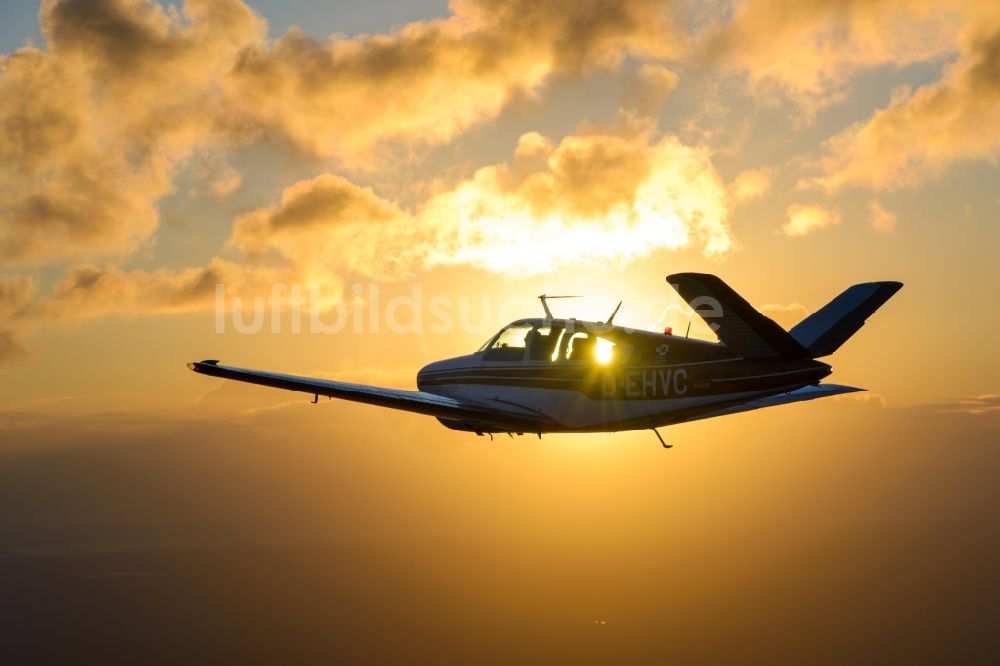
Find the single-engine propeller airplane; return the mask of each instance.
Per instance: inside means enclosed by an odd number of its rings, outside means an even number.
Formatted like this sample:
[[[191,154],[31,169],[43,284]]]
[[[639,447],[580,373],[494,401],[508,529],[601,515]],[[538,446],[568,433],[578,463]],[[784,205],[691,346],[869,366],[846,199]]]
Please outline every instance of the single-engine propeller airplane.
[[[872,282],[852,286],[789,331],[759,312],[719,278],[709,274],[679,273],[666,278],[686,302],[715,330],[718,343],[613,325],[616,309],[605,323],[553,317],[544,296],[540,296],[545,317],[516,320],[498,332],[474,353],[428,364],[417,375],[418,390],[402,390],[231,367],[212,359],[188,364],[189,369],[207,375],[310,394],[355,401],[434,416],[446,427],[479,435],[572,432],[605,432],[652,429],[665,449],[669,447],[656,429],[662,426],[863,390],[853,387],[820,382],[832,372],[832,366],[814,359],[830,355],[863,326],[865,320],[903,286],[898,282]]]

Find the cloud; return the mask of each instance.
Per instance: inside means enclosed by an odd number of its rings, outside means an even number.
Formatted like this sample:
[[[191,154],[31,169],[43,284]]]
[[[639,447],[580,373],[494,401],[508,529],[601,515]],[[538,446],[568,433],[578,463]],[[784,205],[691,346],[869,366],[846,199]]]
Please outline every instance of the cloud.
[[[530,0],[504,0],[497,2],[458,0],[451,4],[452,15],[443,19],[411,23],[387,35],[362,35],[354,38],[319,41],[294,29],[270,46],[261,44],[241,54],[226,82],[244,103],[236,123],[264,132],[278,132],[300,148],[315,154],[365,158],[354,162],[363,167],[370,147],[388,139],[421,145],[445,143],[472,126],[495,117],[513,96],[534,93],[553,75],[576,75],[617,67],[625,55],[663,57],[677,55],[683,47],[683,36],[674,26],[670,3],[635,0],[611,3],[601,0],[538,2]]]
[[[982,395],[948,400],[932,403],[931,408],[940,413],[953,414],[965,414],[973,416],[989,417],[993,418],[1000,417],[1000,395],[994,394],[984,394]]]
[[[729,190],[734,200],[738,202],[750,201],[763,197],[770,188],[774,174],[774,169],[767,167],[763,167],[741,172],[729,186]]]
[[[778,97],[791,100],[808,120],[821,108],[843,98],[845,87],[859,71],[882,65],[902,66],[948,56],[956,50],[956,40],[970,2],[942,3],[929,0],[849,0],[845,2],[830,2],[826,0],[744,0],[735,5],[731,19],[705,31],[704,56],[709,60],[743,73],[751,89],[763,99]]]
[[[180,270],[158,269],[152,271],[138,270],[126,271],[118,267],[74,266],[56,283],[50,295],[33,304],[31,321],[36,324],[45,321],[93,318],[114,315],[132,316],[206,310],[215,305],[216,284],[225,284],[227,296],[269,293],[272,283],[288,281],[288,272],[237,264],[214,258],[204,267],[194,267]]]
[[[30,277],[16,275],[0,274],[0,318],[5,324],[0,327],[0,365],[27,357],[30,352],[21,340],[21,333],[15,328],[29,311],[35,291],[34,281]]]
[[[10,276],[0,283],[0,308],[25,310],[24,325],[35,327],[50,322],[120,315],[131,316],[205,310],[215,307],[216,285],[224,284],[228,308],[235,298],[266,298],[275,283],[315,285],[325,302],[342,297],[345,284],[352,279],[398,280],[437,266],[468,265],[497,273],[520,275],[553,271],[568,265],[632,260],[660,249],[698,248],[707,256],[723,256],[737,245],[728,225],[729,196],[707,149],[684,144],[673,134],[658,135],[652,122],[624,111],[615,122],[604,126],[585,124],[558,143],[533,131],[521,136],[511,160],[484,168],[424,201],[416,210],[405,210],[386,198],[339,175],[325,174],[286,187],[278,203],[249,211],[236,219],[226,245],[244,255],[238,263],[215,257],[206,266],[181,269],[127,270],[117,266],[73,265],[46,295],[34,300],[31,280]]]
[[[855,124],[825,142],[823,155],[816,165],[822,174],[807,181],[832,192],[852,185],[881,190],[911,187],[942,174],[947,167],[958,162],[995,159],[1000,152],[1000,46],[1000,12],[993,3],[986,3],[991,9],[984,9],[962,34],[960,58],[947,68],[940,80],[911,92],[907,89],[897,90],[889,106],[876,112],[866,121]]]
[[[628,86],[624,107],[633,110],[641,116],[653,116],[658,112],[665,99],[678,84],[679,76],[674,72],[660,65],[644,64],[638,68]]]
[[[250,9],[235,0],[190,0],[181,16],[147,0],[45,0],[39,16],[48,51],[27,47],[0,58],[0,258],[9,263],[53,263],[76,257],[132,251],[151,236],[158,224],[156,201],[171,191],[175,167],[197,150],[217,140],[216,124],[227,114],[219,98],[219,78],[240,49],[251,41],[263,39],[264,24]]]
[[[310,154],[369,164],[372,148],[391,141],[413,147],[439,144],[496,115],[513,96],[536,91],[554,75],[574,76],[618,66],[626,55],[661,57],[677,54],[684,46],[669,4],[647,0],[536,3],[523,0],[492,2],[455,1],[449,18],[408,24],[388,34],[317,40],[294,28],[273,43],[266,40],[266,22],[240,0],[187,0],[180,11],[149,0],[44,0],[39,16],[47,51],[28,46],[0,58],[0,260],[12,264],[48,264],[130,252],[150,242],[158,224],[157,202],[173,191],[176,172],[195,155],[261,142],[288,145]],[[223,195],[239,186],[239,179],[229,171],[210,188]]]
[[[756,307],[757,310],[771,318],[784,327],[789,328],[804,319],[809,313],[808,309],[802,304],[796,302],[788,304],[764,304]]]
[[[28,350],[12,330],[0,329],[0,365],[20,359],[28,356],[30,352]]]
[[[879,233],[891,233],[895,228],[897,221],[897,215],[881,206],[876,200],[869,203],[869,221],[872,228]]]
[[[350,227],[350,233],[361,239],[374,226],[402,216],[402,212],[391,203],[376,196],[371,188],[362,188],[342,177],[331,174],[323,174],[315,178],[299,182],[285,189],[279,205],[256,210],[237,219],[229,243],[253,258],[259,257],[269,250],[274,250],[291,259],[303,253],[325,255],[337,248],[323,242],[343,227]],[[312,244],[312,249],[308,251],[301,246],[304,241]]]
[[[353,272],[375,277],[399,277],[434,266],[465,264],[496,272],[520,274],[548,272],[572,263],[633,259],[660,249],[699,247],[707,256],[721,256],[736,246],[728,227],[728,195],[706,149],[685,145],[675,135],[657,135],[652,125],[625,112],[614,127],[585,126],[557,143],[535,132],[521,135],[512,161],[481,168],[471,177],[428,199],[416,211],[406,212],[367,189],[330,174],[296,184],[285,191],[280,205],[252,211],[238,220],[229,243],[253,259],[272,251],[291,264],[312,265],[338,263]]]
[[[781,228],[781,232],[787,236],[794,237],[804,236],[830,226],[839,224],[841,220],[839,212],[820,205],[809,205],[793,204],[787,210],[785,223]]]
[[[35,292],[35,285],[33,279],[27,276],[4,274],[0,274],[0,317],[10,320],[22,316],[27,309]]]
[[[553,146],[531,135],[522,138],[514,163],[483,168],[456,188],[431,200],[420,214],[434,227],[445,231],[449,241],[430,255],[435,264],[471,263],[492,270],[519,273],[543,272],[580,261],[630,260],[658,250],[697,247],[707,256],[722,256],[736,247],[728,225],[729,208],[726,190],[705,148],[687,145],[671,134],[657,136],[649,126],[628,126],[614,132],[586,126]]]

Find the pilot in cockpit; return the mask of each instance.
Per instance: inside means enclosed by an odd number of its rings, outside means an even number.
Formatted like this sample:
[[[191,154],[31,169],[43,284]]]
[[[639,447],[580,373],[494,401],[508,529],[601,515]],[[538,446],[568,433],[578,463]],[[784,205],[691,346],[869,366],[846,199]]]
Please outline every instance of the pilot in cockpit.
[[[573,361],[593,361],[595,357],[596,338],[591,335],[575,337],[571,340],[572,345],[568,355],[568,360]]]
[[[526,340],[529,351],[529,356],[531,360],[550,360],[559,337],[558,332],[554,332],[548,327],[542,328],[535,328],[530,331],[526,337]]]

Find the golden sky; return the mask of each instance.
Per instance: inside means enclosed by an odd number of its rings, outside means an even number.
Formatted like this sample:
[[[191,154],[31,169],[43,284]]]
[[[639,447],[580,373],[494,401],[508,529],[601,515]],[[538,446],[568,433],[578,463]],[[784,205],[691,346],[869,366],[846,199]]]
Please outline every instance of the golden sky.
[[[39,478],[6,490],[12,547],[262,540],[382,539],[410,545],[428,540],[502,541],[521,554],[541,540],[553,549],[609,543],[599,560],[619,563],[630,545],[652,572],[654,552],[677,535],[711,533],[728,545],[746,530],[783,533],[796,544],[832,529],[848,552],[878,522],[933,541],[919,520],[951,525],[997,513],[990,475],[1000,470],[998,311],[1000,220],[1000,4],[981,0],[788,1],[512,0],[392,3],[105,0],[19,0],[5,10],[0,46],[0,479]],[[789,328],[852,283],[900,279],[906,287],[831,359],[834,381],[870,389],[861,394],[672,428],[664,434],[678,447],[664,455],[649,432],[497,441],[444,430],[433,419],[334,402],[312,406],[297,394],[222,384],[188,372],[185,362],[214,357],[235,365],[412,388],[417,369],[432,360],[471,352],[508,320],[539,314],[536,293],[582,294],[557,306],[560,313],[601,320],[623,298],[617,322],[643,328],[687,327],[688,317],[663,277],[679,270],[716,273],[779,323]],[[269,298],[274,284],[298,285],[323,297],[316,311],[364,313],[336,333],[295,332],[288,305],[253,335],[234,330],[233,299]],[[419,324],[395,333],[385,318],[388,301],[416,297]],[[762,565],[745,589],[762,591],[781,566]],[[708,552],[690,538],[681,550],[690,568]],[[63,486],[72,468],[85,474],[50,502],[45,492]],[[646,601],[638,594],[615,599],[629,614]],[[434,298],[452,323],[432,328]],[[275,502],[261,504],[253,487],[266,488]],[[224,309],[217,309],[217,284],[226,285]],[[713,339],[697,321],[691,334]]]

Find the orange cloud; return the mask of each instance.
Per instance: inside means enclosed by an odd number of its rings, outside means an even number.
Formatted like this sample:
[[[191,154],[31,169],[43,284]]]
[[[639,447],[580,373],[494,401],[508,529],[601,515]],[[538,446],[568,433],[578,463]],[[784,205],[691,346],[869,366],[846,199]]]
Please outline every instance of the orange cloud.
[[[730,193],[735,201],[740,202],[758,199],[764,196],[770,188],[774,173],[774,169],[767,167],[762,167],[757,169],[742,171],[729,186]]]
[[[238,0],[191,0],[185,4],[183,18],[148,0],[45,0],[39,16],[48,52],[26,46],[0,60],[0,259],[13,263],[50,263],[85,255],[129,252],[150,237],[158,224],[156,201],[171,191],[174,168],[198,149],[214,141],[216,123],[226,112],[218,100],[218,80],[238,51],[252,41],[264,39],[264,23]]]
[[[897,217],[895,214],[881,206],[877,201],[872,201],[869,206],[869,221],[872,228],[876,231],[882,233],[891,233],[895,228],[897,221]]]
[[[317,254],[322,257],[338,250],[326,242],[332,232],[338,232],[343,227],[350,227],[349,234],[357,236],[359,241],[373,226],[402,216],[402,212],[392,204],[378,197],[371,188],[362,188],[342,177],[330,174],[324,174],[315,178],[300,182],[285,189],[279,205],[256,210],[237,219],[229,242],[252,258],[259,258],[269,250],[275,250],[290,260],[300,256]],[[304,241],[311,247],[302,247]]]
[[[271,46],[260,44],[243,52],[225,82],[242,103],[236,123],[267,132],[276,131],[302,149],[317,154],[350,158],[360,153],[365,159],[353,162],[364,167],[370,146],[386,140],[400,140],[420,145],[444,143],[474,125],[495,117],[515,94],[534,92],[554,74],[579,74],[616,67],[627,54],[664,57],[680,53],[684,38],[674,26],[671,7],[668,3],[634,0],[610,3],[599,0],[540,2],[532,0],[455,0],[449,18],[411,23],[387,35],[363,35],[353,38],[318,41],[294,29]]]
[[[802,304],[795,302],[788,304],[764,304],[756,307],[756,309],[774,320],[785,328],[790,328],[802,320],[809,314],[809,310]]]
[[[431,255],[434,263],[468,263],[499,271],[544,272],[579,261],[630,260],[658,250],[698,247],[708,256],[722,256],[736,247],[728,225],[729,203],[725,187],[713,166],[707,149],[686,145],[672,134],[657,136],[651,126],[626,124],[616,132],[587,127],[553,145],[530,135],[523,137],[515,163],[482,168],[473,177],[427,203],[419,217],[433,227],[446,230],[450,241]]]
[[[34,281],[30,277],[17,275],[0,274],[0,317],[7,319],[13,319],[23,315],[30,304],[35,291]]]
[[[449,18],[409,24],[388,34],[316,41],[295,29],[273,43],[266,41],[266,22],[240,0],[186,0],[180,13],[151,0],[44,0],[39,16],[47,51],[28,46],[0,58],[0,260],[11,263],[54,263],[83,257],[130,252],[150,240],[158,224],[157,202],[173,190],[175,171],[195,155],[257,141],[285,143],[312,154],[352,160],[358,166],[374,146],[391,140],[417,146],[446,142],[477,123],[495,117],[514,94],[535,91],[554,74],[577,75],[617,66],[626,55],[663,56],[679,53],[683,40],[668,4],[646,0],[536,3],[525,0],[494,2],[455,1]],[[224,195],[239,185],[238,176],[229,172],[211,189]]]
[[[933,410],[941,413],[964,414],[986,418],[1000,416],[1000,395],[994,394],[983,394],[983,395],[967,397],[937,402],[930,405]]]
[[[0,317],[4,320],[5,326],[0,327],[0,364],[15,360],[27,356],[29,352],[20,339],[19,332],[9,327],[17,324],[29,311],[35,290],[34,282],[31,278],[24,276],[0,274]]]
[[[822,175],[808,181],[833,192],[849,186],[862,186],[883,190],[912,186],[939,175],[950,165],[964,161],[995,159],[1000,152],[1000,37],[1000,13],[992,2],[986,4],[962,34],[960,59],[948,68],[940,80],[912,92],[905,90],[897,91],[888,107],[878,111],[866,121],[851,126],[825,143],[825,154],[817,165]]]
[[[785,236],[796,237],[805,236],[824,228],[839,224],[841,220],[839,212],[820,205],[808,205],[794,204],[787,209],[786,216],[786,222],[781,226],[781,231]]]
[[[75,266],[68,270],[49,295],[32,306],[30,323],[36,324],[47,321],[95,318],[111,315],[134,316],[210,309],[214,304],[216,284],[226,284],[227,295],[256,294],[267,293],[273,283],[289,281],[289,273],[236,264],[215,258],[206,266],[179,270],[159,269],[151,271],[138,270],[126,271],[118,267]]]
[[[633,110],[641,116],[653,116],[660,108],[666,98],[678,85],[679,77],[676,73],[660,65],[646,64],[639,67],[628,87],[624,107]]]
[[[931,0],[849,0],[841,3],[824,0],[743,0],[735,5],[731,19],[706,32],[705,55],[711,60],[744,73],[752,89],[765,99],[779,95],[794,102],[808,119],[820,108],[841,99],[846,85],[857,72],[875,66],[889,64],[898,66],[940,58],[955,51],[957,35],[965,20],[963,15],[972,2],[942,3]]]
[[[521,136],[511,161],[485,167],[410,211],[340,176],[325,174],[286,187],[279,203],[246,213],[235,220],[228,245],[245,255],[242,263],[215,258],[207,266],[182,269],[130,270],[82,265],[71,268],[48,295],[33,301],[30,279],[13,277],[0,282],[0,300],[27,312],[23,325],[34,327],[46,322],[118,315],[141,315],[211,309],[215,304],[215,286],[224,283],[227,296],[253,297],[269,293],[274,283],[316,284],[324,298],[339,298],[348,279],[399,279],[435,266],[464,264],[500,273],[540,273],[583,262],[627,261],[660,249],[699,248],[708,256],[724,255],[736,246],[728,226],[729,194],[711,162],[709,150],[683,144],[675,135],[659,135],[651,122],[624,113],[612,127],[585,126],[557,143],[534,132]]]
[[[497,272],[544,273],[575,262],[634,259],[659,249],[698,247],[709,257],[732,251],[735,243],[728,226],[728,195],[707,150],[686,145],[673,135],[658,136],[651,125],[624,113],[617,128],[582,127],[579,133],[564,138],[557,144],[535,132],[521,136],[512,161],[479,169],[473,176],[430,198],[411,213],[339,177],[327,174],[286,188],[280,205],[251,212],[237,221],[229,243],[254,260],[272,251],[293,265],[318,267],[338,264],[348,271],[374,277],[397,277],[437,265],[467,264]]]

